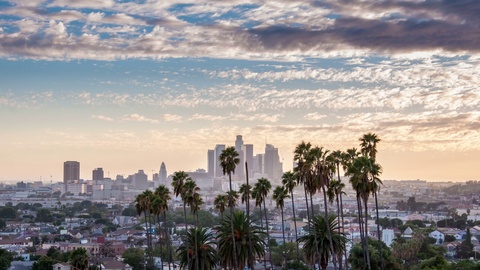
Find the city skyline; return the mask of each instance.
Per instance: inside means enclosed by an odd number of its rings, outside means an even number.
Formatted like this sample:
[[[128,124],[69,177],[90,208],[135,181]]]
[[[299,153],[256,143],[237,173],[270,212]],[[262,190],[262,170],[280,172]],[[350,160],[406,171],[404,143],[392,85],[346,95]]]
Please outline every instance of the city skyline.
[[[261,153],[267,143],[276,147],[285,171],[292,169],[294,147],[303,140],[335,151],[359,146],[358,137],[373,131],[383,140],[378,146],[378,161],[383,167],[382,179],[422,179],[432,181],[462,181],[478,179],[477,165],[480,154],[480,95],[477,89],[480,81],[480,55],[477,44],[480,33],[476,11],[480,9],[478,1],[390,1],[384,4],[373,1],[351,1],[348,5],[330,0],[320,2],[275,0],[266,2],[244,1],[217,2],[207,1],[77,1],[9,0],[0,3],[0,124],[0,181],[35,180],[62,180],[62,163],[71,159],[81,162],[81,175],[90,177],[93,169],[102,167],[107,178],[120,174],[128,175],[142,169],[149,175],[158,171],[162,161],[169,171],[207,169],[206,151],[218,144],[235,147],[235,135],[242,134],[245,142],[255,145],[254,154]]]

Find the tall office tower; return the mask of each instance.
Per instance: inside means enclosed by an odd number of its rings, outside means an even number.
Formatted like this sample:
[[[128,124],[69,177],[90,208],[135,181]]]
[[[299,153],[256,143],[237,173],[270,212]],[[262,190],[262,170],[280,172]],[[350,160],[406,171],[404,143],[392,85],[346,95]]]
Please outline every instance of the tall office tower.
[[[67,161],[65,162],[64,163],[64,182],[79,180],[80,178],[80,163],[76,161]]]
[[[258,154],[253,157],[253,165],[252,167],[253,171],[252,171],[254,175],[256,173],[263,174],[264,170],[263,171],[264,164],[263,166],[264,160],[264,155],[262,154]]]
[[[92,171],[92,179],[93,181],[102,180],[104,179],[104,173],[103,168],[97,168]]]
[[[244,177],[245,165],[244,166],[245,160],[243,148],[243,142],[242,135],[238,135],[236,136],[235,147],[236,152],[237,150],[239,160],[240,160],[239,164],[237,165],[234,173],[241,179],[245,178]]]
[[[160,184],[167,185],[167,173],[166,166],[164,162],[162,162],[160,167],[159,176],[159,180]]]
[[[264,165],[264,173],[268,175],[268,177],[272,180],[277,180],[281,178],[282,170],[282,164],[280,161],[278,153],[278,148],[276,148],[272,145],[268,144],[267,143],[265,148]]]
[[[74,181],[78,181],[80,178],[80,163],[76,161],[67,161],[65,162],[64,163],[64,176],[63,180],[64,184],[64,192],[67,192],[69,183]]]
[[[148,178],[146,174],[145,174],[143,170],[140,170],[132,176],[132,183],[138,191],[139,190],[144,190],[148,188]]]
[[[207,157],[208,162],[207,166],[208,170],[207,169],[207,174],[209,177],[213,177],[214,176],[215,166],[215,151],[213,150],[208,150]]]
[[[215,177],[219,177],[223,176],[223,168],[222,168],[220,163],[219,158],[223,150],[225,150],[225,145],[223,144],[217,144],[215,147],[214,161],[215,163],[215,171],[214,175]]]
[[[254,170],[253,169],[254,166],[253,161],[253,144],[244,144],[243,147],[244,159],[247,163],[248,165],[248,169],[249,177],[252,177],[253,175]]]

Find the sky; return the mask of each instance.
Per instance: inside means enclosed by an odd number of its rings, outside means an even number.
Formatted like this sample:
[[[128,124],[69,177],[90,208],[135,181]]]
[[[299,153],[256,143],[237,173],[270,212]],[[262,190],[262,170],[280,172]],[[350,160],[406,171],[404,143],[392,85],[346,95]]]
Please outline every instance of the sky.
[[[302,140],[335,151],[359,146],[358,140],[364,133],[375,132],[380,139],[377,158],[383,169],[382,179],[422,179],[432,181],[462,181],[478,179],[480,155],[480,44],[480,0],[415,0],[363,1],[331,0],[318,1],[292,0],[248,1],[126,0],[0,0],[0,181],[62,181],[63,161],[75,160],[81,163],[81,178],[90,179],[93,168],[103,167],[107,176],[128,175],[142,169],[149,175],[159,170],[161,162],[165,162],[169,173],[180,170],[189,171],[207,167],[207,150],[218,144],[234,145],[235,135],[243,135],[244,142],[254,144],[254,153],[264,153],[265,142],[277,146],[286,171],[292,168],[293,150]]]

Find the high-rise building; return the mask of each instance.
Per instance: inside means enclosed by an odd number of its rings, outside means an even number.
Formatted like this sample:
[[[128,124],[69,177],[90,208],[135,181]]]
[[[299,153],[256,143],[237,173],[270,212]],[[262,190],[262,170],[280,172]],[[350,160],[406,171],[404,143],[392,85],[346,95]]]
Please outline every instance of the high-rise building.
[[[167,171],[166,166],[164,162],[162,162],[160,167],[159,176],[159,180],[160,184],[166,185],[167,183]]]
[[[97,168],[92,171],[92,179],[93,181],[102,180],[104,179],[104,173],[103,168]]]
[[[223,176],[223,168],[222,168],[220,163],[219,158],[223,150],[224,152],[225,148],[225,145],[223,144],[217,144],[215,147],[215,153],[214,157],[215,165],[215,177],[219,177]]]
[[[132,183],[138,191],[139,190],[144,190],[148,188],[148,178],[146,174],[145,174],[143,170],[139,170],[138,172],[133,175],[132,176]]]
[[[238,135],[236,136],[235,147],[236,152],[237,150],[239,160],[240,160],[238,165],[236,166],[235,171],[234,173],[241,179],[245,178],[244,177],[244,167],[245,159],[243,149],[243,140],[242,135]]]
[[[64,179],[63,177],[64,183],[67,183],[71,181],[78,181],[80,178],[80,163],[76,161],[68,161],[64,162]]]
[[[207,157],[208,162],[207,167],[207,174],[209,177],[213,177],[214,176],[215,168],[215,151],[213,150],[208,150]]]
[[[264,155],[262,154],[258,154],[254,156],[253,159],[252,173],[255,174],[263,174],[264,169],[263,171]]]
[[[265,148],[264,165],[264,173],[268,175],[268,177],[272,180],[277,180],[281,178],[282,172],[283,171],[278,152],[278,148],[276,148],[272,145],[268,144],[267,143]]]
[[[244,144],[243,147],[244,159],[247,163],[248,165],[248,169],[249,177],[252,177],[254,174],[253,154],[253,144]]]

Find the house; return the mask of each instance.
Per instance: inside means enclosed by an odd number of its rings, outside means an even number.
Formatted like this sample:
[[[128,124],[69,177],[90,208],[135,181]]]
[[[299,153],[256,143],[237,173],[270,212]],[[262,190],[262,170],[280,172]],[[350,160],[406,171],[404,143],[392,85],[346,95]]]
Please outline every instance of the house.
[[[402,234],[401,237],[407,239],[408,239],[412,238],[413,234],[413,230],[409,227],[408,226]]]
[[[437,230],[434,231],[429,234],[429,237],[431,237],[435,239],[436,241],[435,245],[436,244],[441,244],[443,243],[445,239],[445,235],[439,231]]]
[[[132,270],[133,268],[129,265],[123,262],[119,261],[106,261],[102,263],[101,268],[103,270]]]
[[[57,263],[53,265],[53,270],[71,270],[71,265],[67,263],[63,263],[64,262],[60,263]]]

